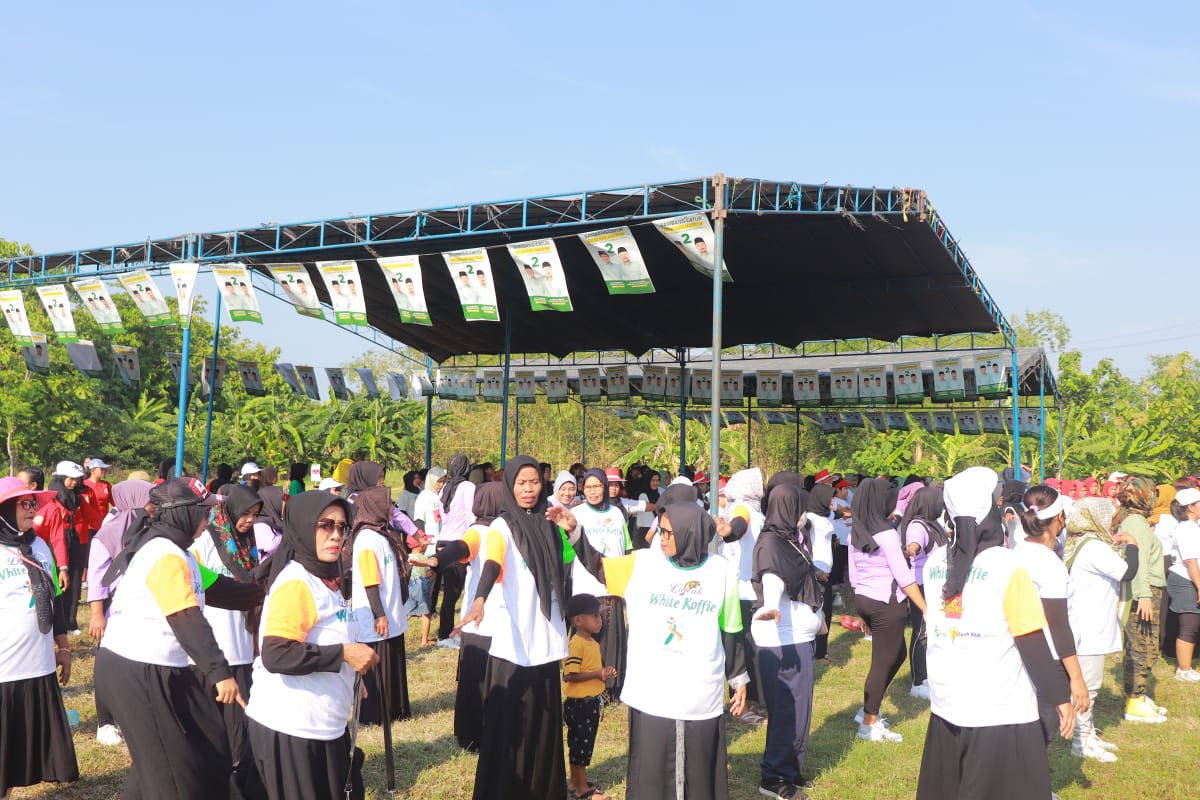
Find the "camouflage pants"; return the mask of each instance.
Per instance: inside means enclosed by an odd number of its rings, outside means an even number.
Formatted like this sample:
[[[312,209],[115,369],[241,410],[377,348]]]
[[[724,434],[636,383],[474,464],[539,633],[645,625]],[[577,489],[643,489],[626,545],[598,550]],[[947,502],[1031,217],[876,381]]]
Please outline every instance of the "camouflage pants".
[[[1156,664],[1160,654],[1159,638],[1163,588],[1152,587],[1150,602],[1152,609],[1152,619],[1148,621],[1141,620],[1137,612],[1137,601],[1132,602],[1124,630],[1124,692],[1129,697],[1137,697],[1145,694],[1148,677]]]

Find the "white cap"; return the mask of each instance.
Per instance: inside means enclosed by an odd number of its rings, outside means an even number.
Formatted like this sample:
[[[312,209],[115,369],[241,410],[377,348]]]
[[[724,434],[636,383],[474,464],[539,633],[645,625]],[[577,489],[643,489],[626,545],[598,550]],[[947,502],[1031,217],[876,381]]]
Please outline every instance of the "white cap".
[[[240,474],[243,478],[247,476],[261,472],[261,470],[257,464],[253,462],[245,462],[242,467]]]
[[[1108,480],[1110,482],[1117,482],[1124,478],[1129,476],[1127,474],[1118,471],[1114,471],[1109,475]]]
[[[330,476],[321,481],[318,488],[322,491],[326,491],[344,486],[345,484],[336,480]]]
[[[1175,500],[1181,507],[1185,507],[1200,501],[1200,489],[1192,488],[1185,488],[1177,492],[1175,496]]]
[[[107,469],[111,468],[111,464],[104,462],[101,458],[96,458],[90,460],[87,464],[87,469]]]
[[[74,462],[68,461],[60,461],[53,472],[54,475],[71,478],[81,478],[85,475],[84,471],[80,465]]]

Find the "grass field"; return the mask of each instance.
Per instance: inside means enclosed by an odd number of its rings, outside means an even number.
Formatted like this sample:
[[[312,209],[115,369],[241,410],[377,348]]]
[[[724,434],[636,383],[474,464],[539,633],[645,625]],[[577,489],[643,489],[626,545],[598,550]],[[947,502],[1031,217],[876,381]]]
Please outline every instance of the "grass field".
[[[857,741],[852,716],[860,704],[871,647],[860,634],[833,627],[831,645],[832,664],[818,665],[813,725],[806,773],[816,777],[812,797],[836,800],[885,800],[914,797],[928,715],[928,703],[910,698],[907,665],[890,689],[883,711],[906,740],[898,745]],[[1174,662],[1159,662],[1155,698],[1171,710],[1169,723],[1147,726],[1122,721],[1118,656],[1113,656],[1098,700],[1097,723],[1108,740],[1120,745],[1120,761],[1111,765],[1071,757],[1068,743],[1059,741],[1051,749],[1053,785],[1062,798],[1170,800],[1195,797],[1200,783],[1194,771],[1200,760],[1200,687],[1173,681]],[[398,797],[457,800],[470,797],[476,757],[457,748],[452,733],[456,652],[437,648],[418,649],[409,633],[409,677],[415,718],[394,726]],[[97,746],[92,688],[93,644],[87,637],[73,639],[74,679],[65,692],[66,708],[78,711],[82,720],[75,737],[82,779],[72,785],[45,785],[14,791],[14,798],[54,798],[64,800],[98,800],[118,797],[130,757],[124,747]],[[624,706],[606,709],[589,777],[615,798],[622,798],[626,764],[627,714]],[[758,770],[765,730],[731,722],[728,749],[732,799],[757,797]],[[366,778],[369,798],[386,798],[381,728],[362,730],[359,741],[367,753]]]

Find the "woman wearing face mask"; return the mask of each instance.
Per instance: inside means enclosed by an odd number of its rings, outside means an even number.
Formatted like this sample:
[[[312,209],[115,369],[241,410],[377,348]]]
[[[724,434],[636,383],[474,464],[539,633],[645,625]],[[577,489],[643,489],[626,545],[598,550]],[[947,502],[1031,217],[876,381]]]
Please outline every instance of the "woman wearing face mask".
[[[247,708],[250,738],[257,766],[271,800],[323,800],[343,796],[347,776],[351,774],[350,734],[347,724],[355,704],[355,672],[364,673],[380,660],[370,645],[354,642],[350,610],[342,592],[340,558],[347,531],[349,503],[327,492],[309,491],[292,497],[284,510],[283,541],[274,556],[257,572],[268,588],[261,627],[260,654],[254,665],[253,694]],[[360,773],[354,772],[352,797],[364,797]]]

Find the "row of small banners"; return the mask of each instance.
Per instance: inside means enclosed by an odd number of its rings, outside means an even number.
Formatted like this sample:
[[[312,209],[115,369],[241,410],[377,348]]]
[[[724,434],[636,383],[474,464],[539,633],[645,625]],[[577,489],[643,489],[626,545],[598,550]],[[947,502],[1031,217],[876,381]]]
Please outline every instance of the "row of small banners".
[[[577,234],[589,251],[611,295],[653,293],[655,289],[635,238],[628,226]],[[533,311],[573,311],[573,305],[554,238],[506,245],[511,257],[517,262]],[[465,320],[500,320],[491,262],[486,247],[441,253],[458,294]],[[432,325],[424,293],[419,254],[376,259],[386,277],[402,323]],[[326,261],[315,264],[330,296],[335,322],[342,325],[368,326],[362,280],[357,261]],[[711,278],[715,268],[712,230],[707,214],[695,213],[652,222],[652,226],[678,248],[694,268]],[[212,266],[212,271],[231,321],[262,323],[262,317],[247,267],[239,262]],[[176,325],[175,317],[146,270],[138,270],[115,277],[151,326]],[[325,315],[307,269],[301,264],[276,264],[268,268],[299,314],[322,319]],[[70,282],[76,295],[105,333],[124,332],[122,320],[105,283],[94,277]],[[78,341],[71,300],[66,283],[35,287],[59,341],[66,343]],[[0,291],[0,308],[18,344],[32,346],[34,341],[21,289]],[[189,261],[170,265],[170,275],[176,291],[181,326],[189,327],[199,266]],[[722,278],[732,280],[723,263]]]

